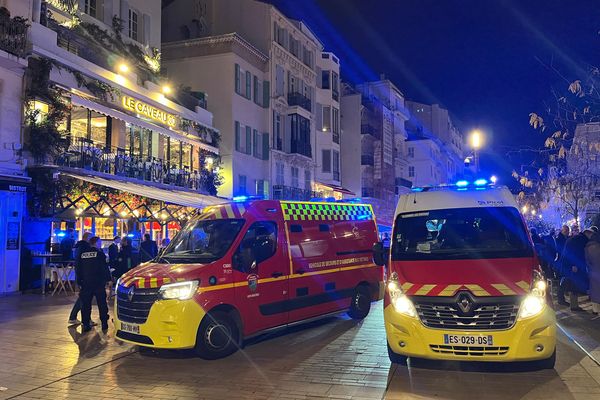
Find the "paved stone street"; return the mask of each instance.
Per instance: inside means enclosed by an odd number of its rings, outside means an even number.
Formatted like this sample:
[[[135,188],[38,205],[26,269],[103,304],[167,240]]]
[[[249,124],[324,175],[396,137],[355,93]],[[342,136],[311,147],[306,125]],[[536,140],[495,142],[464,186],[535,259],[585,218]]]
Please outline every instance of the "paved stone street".
[[[562,310],[558,314],[561,326],[566,333],[560,333],[557,366],[554,371],[529,371],[523,367],[515,373],[515,366],[420,362],[412,363],[410,367],[391,365],[387,357],[382,318],[382,302],[374,304],[372,312],[362,324],[344,317],[338,317],[253,341],[244,350],[226,359],[209,362],[196,358],[188,352],[152,352],[121,344],[108,335],[97,332],[81,335],[81,328],[67,329],[66,320],[74,297],[43,297],[39,295],[20,295],[0,298],[0,388],[0,399],[135,399],[142,398],[165,399],[307,399],[320,398],[351,399],[563,399],[590,400],[600,398],[600,368],[578,345],[600,360],[600,319],[591,320],[592,313],[584,313],[574,316]]]

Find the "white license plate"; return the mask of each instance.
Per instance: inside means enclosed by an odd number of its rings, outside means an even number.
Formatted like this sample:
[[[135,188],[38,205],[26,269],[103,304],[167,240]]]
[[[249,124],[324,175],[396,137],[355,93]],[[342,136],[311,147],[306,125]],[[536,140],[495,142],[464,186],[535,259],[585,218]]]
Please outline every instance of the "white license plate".
[[[493,335],[462,335],[444,334],[444,344],[449,345],[479,346],[485,347],[488,346],[493,346]]]
[[[137,334],[141,333],[140,332],[140,326],[136,324],[124,323],[123,321],[121,324],[121,330],[125,332]]]

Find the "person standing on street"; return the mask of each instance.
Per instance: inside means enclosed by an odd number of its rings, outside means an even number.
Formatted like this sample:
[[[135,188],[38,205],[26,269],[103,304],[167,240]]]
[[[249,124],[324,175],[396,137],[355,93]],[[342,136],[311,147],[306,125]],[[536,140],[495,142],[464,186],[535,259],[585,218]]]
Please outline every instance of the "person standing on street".
[[[589,238],[583,233],[578,233],[567,240],[564,248],[562,260],[562,272],[563,276],[559,286],[563,288],[562,293],[569,292],[569,302],[571,311],[582,311],[578,303],[578,295],[587,293],[589,284],[588,280],[587,269],[585,254],[585,248]],[[564,304],[564,298],[559,294],[558,302]]]
[[[551,229],[547,235],[542,236],[542,240],[544,244],[544,253],[542,256],[542,266],[547,278],[554,279],[554,271],[553,264],[555,261],[557,255],[556,254],[555,229]]]
[[[101,241],[99,237],[95,236],[89,239],[89,248],[80,253],[77,271],[77,280],[81,288],[80,292],[83,332],[87,332],[91,330],[91,313],[92,301],[94,297],[96,298],[102,329],[104,331],[108,330],[108,309],[106,291],[106,283],[111,281],[111,277],[103,250]]]
[[[75,249],[75,253],[74,257],[75,263],[75,270],[77,275],[77,270],[79,261],[79,257],[82,252],[87,250],[90,246],[88,241],[92,235],[91,232],[84,232],[81,240],[76,243],[74,247]],[[68,322],[68,325],[77,325],[81,322],[77,319],[77,315],[81,310],[81,301],[80,297],[78,297],[71,311]],[[78,277],[76,275],[76,281],[78,281]]]
[[[596,231],[590,230],[586,235],[589,240],[586,245],[585,250],[586,261],[588,266],[589,286],[589,293],[592,304],[592,312],[596,314],[600,313],[600,234]],[[587,229],[584,233],[588,232]]]
[[[156,241],[152,240],[150,234],[146,233],[142,242],[140,246],[140,261],[143,263],[154,259],[158,254],[158,247]]]
[[[73,255],[73,249],[75,245],[74,234],[74,230],[71,228],[69,228],[65,236],[60,243],[60,252],[62,256],[62,261],[66,262],[74,260]]]
[[[118,278],[125,273],[131,269],[133,265],[132,254],[132,247],[129,238],[123,237],[121,241],[121,248],[118,254],[118,269],[116,272],[115,277]]]
[[[119,246],[121,242],[121,238],[119,236],[115,236],[112,242],[108,248],[109,267],[112,271],[113,275],[115,274],[118,269],[119,250]]]

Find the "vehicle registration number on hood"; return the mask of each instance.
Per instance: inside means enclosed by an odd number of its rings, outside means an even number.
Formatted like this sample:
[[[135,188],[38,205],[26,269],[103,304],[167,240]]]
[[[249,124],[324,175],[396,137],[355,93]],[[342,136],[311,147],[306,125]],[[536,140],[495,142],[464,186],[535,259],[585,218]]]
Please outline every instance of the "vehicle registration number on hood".
[[[464,335],[444,334],[444,344],[449,345],[456,345],[479,346],[493,346],[493,335]]]

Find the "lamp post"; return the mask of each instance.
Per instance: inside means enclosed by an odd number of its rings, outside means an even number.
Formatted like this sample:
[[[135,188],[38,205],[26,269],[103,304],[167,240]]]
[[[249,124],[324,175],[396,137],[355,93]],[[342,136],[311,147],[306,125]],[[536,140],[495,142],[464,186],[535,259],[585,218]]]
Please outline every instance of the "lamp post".
[[[470,133],[469,138],[469,142],[471,147],[473,151],[473,155],[475,171],[476,175],[479,171],[479,149],[481,148],[483,141],[483,135],[481,131],[476,129]]]

